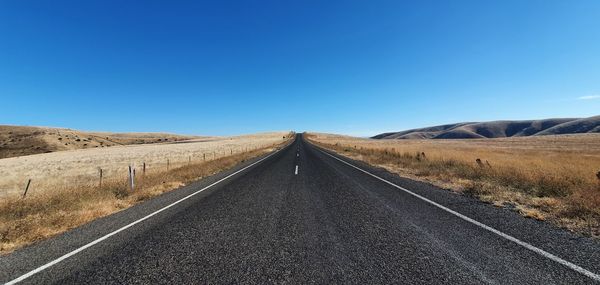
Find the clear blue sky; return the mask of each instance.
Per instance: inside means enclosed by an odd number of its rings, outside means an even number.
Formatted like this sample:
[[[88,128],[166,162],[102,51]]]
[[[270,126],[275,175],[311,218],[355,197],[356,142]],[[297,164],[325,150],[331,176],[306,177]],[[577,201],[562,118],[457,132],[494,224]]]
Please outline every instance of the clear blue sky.
[[[234,1],[46,1],[6,0],[0,3],[0,124],[56,126],[87,130],[126,131],[163,131],[179,133],[223,135],[275,130],[320,131],[365,135],[452,122],[560,117],[584,117],[600,114],[600,1],[527,1]]]

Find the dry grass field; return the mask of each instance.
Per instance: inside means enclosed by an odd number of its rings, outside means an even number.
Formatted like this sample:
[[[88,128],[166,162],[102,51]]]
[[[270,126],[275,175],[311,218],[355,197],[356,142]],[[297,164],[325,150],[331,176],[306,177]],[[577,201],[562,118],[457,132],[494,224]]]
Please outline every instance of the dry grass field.
[[[190,163],[214,159],[249,150],[261,148],[279,143],[287,133],[267,133],[263,134],[207,139],[203,141],[188,141],[176,143],[116,146],[109,148],[82,149],[0,159],[0,197],[23,192],[25,186],[28,179],[32,179],[29,194],[80,185],[95,185],[99,183],[99,169],[102,169],[104,179],[121,178],[127,176],[127,169],[130,164],[141,171],[144,163],[148,172],[161,171]]]
[[[61,128],[18,126],[14,126],[0,125],[0,159],[5,158],[58,151],[93,148],[101,148],[120,145],[141,144],[173,142],[192,139],[207,139],[202,137],[192,136],[186,136],[158,133],[119,133],[97,132],[87,132]]]
[[[586,234],[596,236],[600,235],[600,179],[597,175],[600,170],[600,134],[589,134],[488,139],[442,140],[378,140],[326,134],[313,133],[306,135],[308,139],[323,147],[333,150],[343,155],[385,168],[401,175],[431,183],[445,188],[475,196],[498,206],[514,208],[525,216],[537,219],[550,221],[558,225]]]
[[[132,205],[149,198],[179,187],[188,183],[231,167],[242,161],[266,153],[289,142],[293,137],[291,133],[283,132],[268,133],[171,144],[119,146],[109,148],[76,150],[0,159],[0,188],[4,193],[0,198],[0,253],[6,253],[20,247],[49,237]],[[130,191],[127,182],[127,169],[130,164],[136,168],[136,185],[134,191]],[[21,197],[26,180],[32,178],[30,189],[25,198]],[[103,169],[103,182],[100,186],[98,167]],[[146,162],[146,173],[143,175],[142,164]]]

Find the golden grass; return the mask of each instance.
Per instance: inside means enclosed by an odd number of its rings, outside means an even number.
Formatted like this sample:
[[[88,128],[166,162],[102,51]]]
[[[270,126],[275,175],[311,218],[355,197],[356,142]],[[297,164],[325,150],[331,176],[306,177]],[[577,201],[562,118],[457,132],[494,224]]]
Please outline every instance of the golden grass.
[[[161,172],[167,169],[182,166],[191,163],[213,160],[233,154],[273,145],[282,142],[288,133],[284,132],[273,132],[260,134],[231,137],[212,138],[208,140],[165,144],[153,144],[118,146],[106,148],[82,149],[0,159],[0,198],[22,193],[28,179],[32,179],[30,193],[50,191],[54,189],[68,188],[76,186],[92,186],[99,184],[99,169],[102,169],[104,179],[120,178],[125,179],[129,164],[141,171],[145,162],[147,172]]]
[[[600,170],[600,134],[569,135],[492,139],[446,140],[377,140],[325,134],[308,134],[307,138],[317,144],[337,152],[343,155],[385,168],[393,172],[415,179],[429,182],[445,188],[475,196],[482,200],[498,206],[510,205],[526,217],[550,221],[558,225],[587,234],[595,236],[600,235],[600,182],[596,175]]]
[[[115,212],[202,178],[232,167],[236,164],[271,151],[289,142],[294,137],[287,133],[272,133],[274,134],[253,136],[254,140],[267,136],[256,147],[236,153],[229,152],[222,156],[208,161],[200,160],[188,161],[174,165],[168,170],[162,167],[148,172],[144,175],[137,171],[135,191],[130,191],[125,177],[116,175],[105,179],[102,186],[85,183],[65,184],[61,187],[34,191],[24,199],[17,195],[9,195],[0,201],[0,253],[7,253],[18,248],[63,232],[98,218]],[[228,141],[240,140],[248,144],[247,139],[233,138]],[[226,142],[222,142],[217,146],[221,146]],[[281,139],[285,134],[286,140]]]

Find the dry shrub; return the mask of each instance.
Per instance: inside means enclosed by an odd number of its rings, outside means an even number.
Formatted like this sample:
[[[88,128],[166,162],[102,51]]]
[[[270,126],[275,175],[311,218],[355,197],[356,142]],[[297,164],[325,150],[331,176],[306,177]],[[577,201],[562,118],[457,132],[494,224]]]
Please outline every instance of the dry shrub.
[[[566,199],[567,203],[564,212],[565,216],[576,217],[596,217],[596,218],[600,216],[600,186],[596,186],[595,188],[585,188],[575,192]]]
[[[480,181],[469,181],[465,187],[463,188],[462,193],[473,196],[478,197],[488,195],[494,192],[495,188],[491,187],[489,183],[484,183]]]

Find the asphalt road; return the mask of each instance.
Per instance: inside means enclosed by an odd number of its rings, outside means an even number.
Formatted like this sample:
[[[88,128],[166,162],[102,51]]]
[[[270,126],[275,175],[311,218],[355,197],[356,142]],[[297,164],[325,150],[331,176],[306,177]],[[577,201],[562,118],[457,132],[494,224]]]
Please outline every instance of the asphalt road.
[[[272,283],[429,284],[592,284],[600,271],[600,243],[534,220],[523,218],[513,211],[502,209],[422,183],[402,178],[372,167],[327,153],[307,143],[299,135],[294,143],[278,152],[255,160],[63,234],[0,258],[0,281],[7,282],[20,277],[23,284],[114,284],[233,283],[266,284]]]

